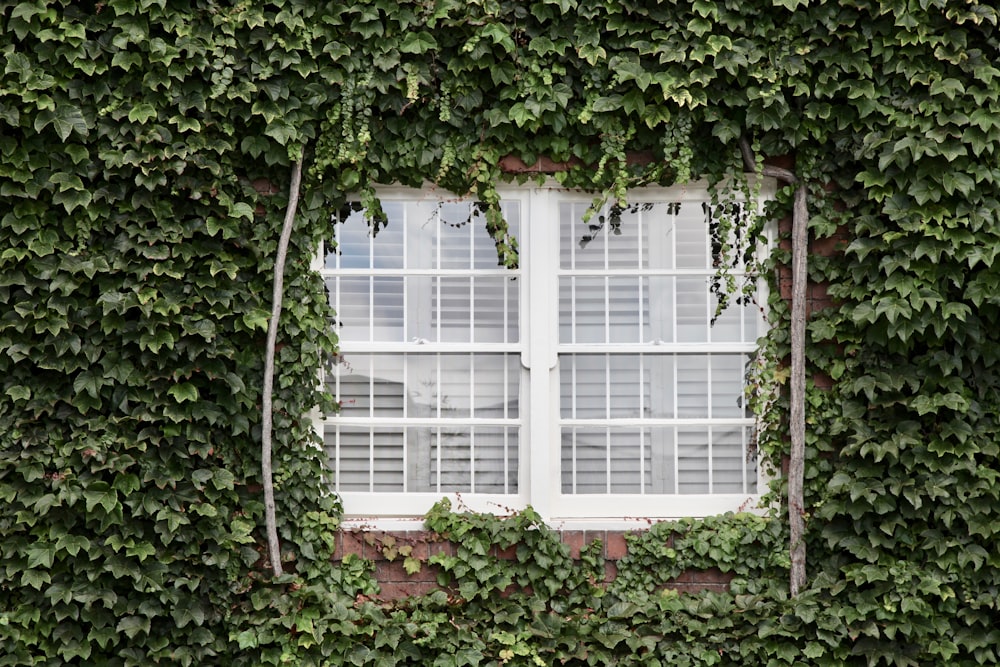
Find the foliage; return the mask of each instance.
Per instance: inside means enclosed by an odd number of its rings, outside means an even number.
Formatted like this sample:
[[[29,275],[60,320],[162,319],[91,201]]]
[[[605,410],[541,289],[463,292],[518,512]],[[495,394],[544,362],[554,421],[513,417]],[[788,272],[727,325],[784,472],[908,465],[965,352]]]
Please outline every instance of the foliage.
[[[658,3],[592,0],[388,0],[235,2],[158,0],[23,1],[0,6],[0,501],[0,664],[279,664],[975,664],[997,662],[1000,399],[999,201],[1000,85],[996,8],[974,0],[735,0]],[[624,187],[704,176],[720,183],[738,167],[738,136],[751,137],[759,155],[795,155],[797,175],[812,184],[811,229],[816,239],[847,236],[842,253],[812,260],[812,278],[839,301],[810,321],[810,369],[834,381],[832,390],[810,387],[807,484],[812,588],[790,601],[781,588],[780,523],[734,517],[656,528],[635,541],[617,588],[596,586],[593,555],[576,564],[528,512],[507,521],[437,512],[428,521],[459,544],[455,556],[434,561],[451,589],[395,606],[379,604],[364,560],[329,564],[339,507],[324,491],[322,459],[306,414],[325,405],[314,372],[335,349],[322,283],[308,268],[332,210],[357,191],[378,224],[374,183],[434,184],[482,200],[502,263],[514,264],[517,250],[496,205],[500,158],[511,153],[531,165],[539,155],[574,165],[558,179],[621,201]],[[291,252],[278,354],[276,452],[278,510],[290,576],[268,581],[259,557],[259,392],[269,279],[283,209],[289,157],[305,147],[310,174]],[[711,565],[736,572],[731,594],[672,595],[648,573]],[[766,391],[764,455],[781,465],[780,397]],[[774,299],[767,359],[781,359],[787,345],[782,302]],[[483,547],[517,542],[517,561],[498,563]],[[771,363],[757,377],[781,383],[783,369]]]

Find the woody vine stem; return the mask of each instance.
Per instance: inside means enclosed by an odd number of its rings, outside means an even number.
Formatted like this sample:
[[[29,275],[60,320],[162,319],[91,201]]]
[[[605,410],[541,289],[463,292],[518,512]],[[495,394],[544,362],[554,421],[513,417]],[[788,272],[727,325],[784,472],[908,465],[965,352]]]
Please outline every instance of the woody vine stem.
[[[806,547],[804,539],[805,527],[805,514],[803,494],[805,446],[805,342],[808,234],[807,184],[801,182],[790,170],[764,165],[762,175],[796,186],[794,198],[791,241],[792,247],[792,285],[790,327],[791,353],[789,430],[791,443],[788,477],[788,505],[790,536],[790,594],[795,597],[806,582]],[[756,163],[749,142],[742,136],[738,142],[747,171],[755,171]]]
[[[272,460],[273,400],[273,383],[275,364],[275,349],[278,324],[282,307],[284,267],[298,203],[302,172],[302,154],[293,165],[287,206],[275,258],[271,316],[269,321],[265,351],[265,362],[262,398],[262,450],[261,459],[268,552],[273,574],[277,577],[283,574],[280,555],[280,546],[277,533],[274,496]]]

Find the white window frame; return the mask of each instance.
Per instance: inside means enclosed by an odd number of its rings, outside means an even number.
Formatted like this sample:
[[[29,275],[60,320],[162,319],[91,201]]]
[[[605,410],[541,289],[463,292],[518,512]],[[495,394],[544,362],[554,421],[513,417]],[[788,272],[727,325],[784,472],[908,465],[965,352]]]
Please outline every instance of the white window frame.
[[[519,203],[521,254],[519,285],[520,330],[516,349],[521,359],[520,408],[515,424],[520,427],[518,492],[514,494],[339,492],[348,524],[394,528],[416,528],[421,516],[443,497],[450,497],[454,506],[480,512],[503,514],[530,504],[549,525],[609,528],[627,526],[646,521],[708,516],[730,511],[756,511],[769,476],[758,461],[756,493],[730,494],[563,494],[560,475],[561,437],[559,354],[587,351],[598,353],[609,350],[606,344],[579,346],[559,342],[560,202],[592,202],[593,194],[565,189],[553,181],[542,185],[509,185],[498,187],[502,199]],[[694,182],[684,186],[663,187],[649,186],[636,190],[636,199],[701,206],[707,199],[707,183]],[[717,352],[754,354],[755,343],[729,343],[723,348],[711,343],[656,343],[628,344],[629,352]],[[422,189],[388,186],[376,189],[381,201],[430,202],[455,199],[452,195],[431,186]],[[476,352],[482,348],[474,344],[413,342],[421,352]],[[399,351],[401,345],[342,345],[341,353]],[[673,418],[655,421],[620,422],[621,426],[698,423],[706,421]],[[774,181],[763,181],[758,206],[774,195]],[[325,278],[337,275],[337,269],[323,269],[323,249],[319,252],[316,267]],[[316,419],[321,438],[326,424],[335,424],[340,416]],[[760,303],[766,303],[766,283],[760,280]],[[371,420],[354,420],[354,424],[375,423]],[[736,419],[741,424],[752,424],[752,419]],[[403,426],[420,420],[403,420]],[[463,420],[473,426],[477,419]],[[550,443],[546,447],[531,443]]]

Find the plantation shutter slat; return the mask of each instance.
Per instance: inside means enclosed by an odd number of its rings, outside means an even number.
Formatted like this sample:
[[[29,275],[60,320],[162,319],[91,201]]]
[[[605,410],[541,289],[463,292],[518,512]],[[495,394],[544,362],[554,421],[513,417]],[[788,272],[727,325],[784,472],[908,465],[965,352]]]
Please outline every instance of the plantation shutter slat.
[[[476,208],[470,203],[445,203],[440,206],[414,202],[389,202],[384,208],[389,222],[373,239],[361,214],[355,214],[336,225],[338,249],[328,257],[327,267],[341,270],[326,281],[337,313],[342,355],[329,381],[341,405],[340,419],[326,439],[340,490],[358,491],[515,493],[518,473],[518,393],[520,369],[518,359],[518,284],[511,275],[498,275],[495,247]],[[497,352],[421,352],[421,344],[495,344]],[[398,351],[379,354],[352,352],[352,348],[375,343],[388,343]],[[397,429],[376,428],[347,422],[381,419],[398,423]]]
[[[561,215],[560,341],[566,351],[560,356],[561,418],[574,424],[562,426],[561,489],[569,494],[748,492],[755,482],[745,466],[746,425],[713,425],[713,419],[745,420],[742,398],[745,354],[723,354],[724,342],[743,343],[748,335],[743,306],[733,305],[712,324],[717,303],[709,287],[715,271],[711,263],[711,243],[703,209],[673,203],[635,205],[612,226],[610,212],[587,224],[582,221],[585,205],[563,205]],[[615,344],[707,343],[720,342],[720,352],[676,353],[632,352]],[[573,345],[609,345],[606,354],[573,353]],[[622,269],[636,270],[638,277],[621,276]],[[696,423],[664,424],[673,419]],[[584,426],[588,419],[601,425]],[[661,420],[644,427],[646,420]]]

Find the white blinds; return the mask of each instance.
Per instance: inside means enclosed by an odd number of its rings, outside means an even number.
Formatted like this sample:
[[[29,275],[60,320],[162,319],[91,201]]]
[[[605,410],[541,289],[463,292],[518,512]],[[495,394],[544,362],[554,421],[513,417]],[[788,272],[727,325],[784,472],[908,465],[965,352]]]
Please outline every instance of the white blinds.
[[[342,358],[327,383],[341,404],[341,414],[326,424],[325,439],[339,491],[412,493],[421,492],[516,493],[518,484],[520,351],[518,273],[497,267],[495,247],[476,208],[470,203],[391,201],[384,204],[389,224],[373,239],[361,213],[336,223],[337,248],[325,256],[328,290],[338,321]],[[509,204],[504,213],[516,234],[519,210]]]
[[[520,243],[522,270],[498,268],[495,246],[474,203],[435,200],[413,191],[381,198],[389,223],[373,239],[361,213],[335,223],[336,247],[325,254],[323,273],[337,321],[342,356],[325,382],[341,404],[341,412],[324,420],[324,441],[347,512],[359,515],[389,507],[393,517],[421,514],[442,494],[467,494],[498,506],[547,505],[561,516],[683,515],[700,513],[699,507],[734,508],[757,492],[758,470],[751,449],[753,422],[743,401],[744,375],[764,326],[758,305],[732,305],[716,318],[716,299],[709,288],[716,274],[708,223],[698,193],[680,191],[677,198],[636,194],[635,204],[613,222],[608,211],[585,224],[582,219],[591,199],[584,194],[542,188],[515,190],[504,206],[504,216]]]
[[[613,227],[606,212],[603,225],[582,222],[587,205],[566,203],[560,207],[561,250],[559,278],[560,305],[561,489],[566,494],[616,494],[754,493],[757,476],[755,462],[747,455],[752,422],[743,408],[743,380],[749,355],[741,351],[759,335],[756,308],[733,305],[711,326],[716,304],[708,285],[714,275],[707,222],[701,206],[671,202],[644,202],[622,213],[620,224]]]

